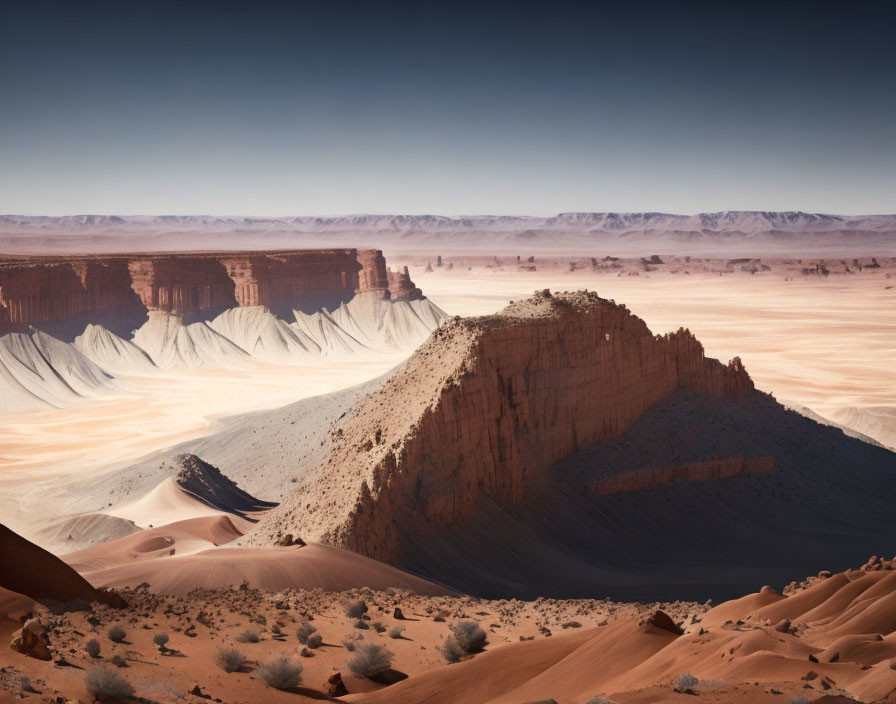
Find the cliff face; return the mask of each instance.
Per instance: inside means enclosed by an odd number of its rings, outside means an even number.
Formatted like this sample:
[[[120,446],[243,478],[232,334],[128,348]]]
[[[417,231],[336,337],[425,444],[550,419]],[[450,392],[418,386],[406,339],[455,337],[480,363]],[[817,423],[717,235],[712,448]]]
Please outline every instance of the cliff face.
[[[737,358],[727,365],[705,358],[701,344],[686,330],[662,337],[654,336],[642,321],[624,308],[588,293],[552,296],[546,293],[510,306],[499,315],[447,322],[410,359],[405,369],[352,409],[333,431],[331,450],[318,475],[310,474],[294,495],[262,522],[257,540],[273,540],[284,531],[330,542],[384,561],[401,562],[407,537],[420,526],[447,526],[478,513],[484,501],[510,505],[524,503],[528,491],[549,477],[552,464],[599,440],[620,435],[654,405],[680,388],[711,397],[742,399],[753,392],[753,384]]]
[[[238,306],[266,306],[282,314],[294,308],[310,313],[322,307],[334,308],[361,292],[373,292],[387,300],[392,291],[416,290],[409,278],[393,285],[380,250],[333,249],[271,252],[225,252],[215,253],[66,257],[35,257],[0,259],[0,335],[33,325],[63,336],[79,333],[89,323],[98,323],[116,331],[129,331],[144,322],[149,311],[162,311],[195,320]]]

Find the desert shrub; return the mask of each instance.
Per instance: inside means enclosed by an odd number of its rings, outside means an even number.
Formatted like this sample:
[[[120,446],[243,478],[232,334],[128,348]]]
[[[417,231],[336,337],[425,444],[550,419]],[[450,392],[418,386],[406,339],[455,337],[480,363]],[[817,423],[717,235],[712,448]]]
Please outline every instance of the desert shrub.
[[[84,647],[87,654],[92,658],[98,658],[100,654],[101,650],[101,646],[98,640],[94,639],[91,639],[86,642]]]
[[[85,685],[88,692],[96,701],[104,702],[131,698],[135,692],[134,688],[123,675],[113,668],[106,666],[97,666],[89,669],[85,675]]]
[[[360,619],[369,610],[365,602],[361,600],[357,600],[348,604],[345,611],[346,615],[350,618],[355,619]]]
[[[402,626],[395,626],[389,631],[389,636],[394,639],[399,639],[403,637],[403,633],[406,629]]]
[[[314,634],[308,637],[307,644],[308,648],[313,649],[317,649],[322,645],[323,641],[321,634]]]
[[[358,620],[354,625],[355,629],[365,630],[369,630],[370,626],[364,621],[362,620]]]
[[[35,691],[31,682],[30,678],[26,676],[21,676],[19,679],[20,688],[22,692],[34,693]]]
[[[468,654],[481,652],[488,643],[486,633],[477,622],[469,620],[454,622],[450,627],[451,632],[460,647]]]
[[[247,659],[240,651],[234,648],[220,648],[216,655],[216,663],[226,672],[230,673],[240,671],[246,663]]]
[[[689,673],[685,673],[678,676],[676,680],[678,687],[685,688],[690,688],[696,686],[699,682],[698,678],[693,675]]]
[[[275,624],[271,625],[270,629],[273,634],[278,635],[281,633],[281,629],[279,625],[275,623]]]
[[[111,664],[115,665],[117,667],[121,668],[128,667],[128,664],[124,657],[120,655],[114,655],[110,660]]]
[[[107,633],[107,637],[113,642],[120,643],[124,641],[126,636],[126,631],[122,627],[118,625],[114,625],[109,629]]]
[[[387,629],[385,625],[384,625],[380,622],[374,622],[372,625],[374,630],[378,633],[382,633],[386,631]]]
[[[247,629],[241,633],[236,637],[236,640],[241,643],[259,643],[259,636],[257,632],[251,629]]]
[[[265,664],[258,668],[256,672],[259,676],[268,686],[282,690],[290,689],[297,686],[300,682],[303,668],[301,664],[293,662],[286,658],[281,657]]]
[[[357,675],[364,677],[372,677],[382,672],[390,667],[392,661],[393,655],[390,651],[383,646],[372,643],[358,645],[354,657],[350,659],[347,663],[348,668]]]
[[[305,644],[307,643],[310,636],[318,630],[307,621],[302,621],[297,628],[296,635],[300,643]]]
[[[803,695],[797,695],[799,696],[792,697],[788,699],[787,704],[808,704],[808,700]]]
[[[454,636],[447,636],[437,648],[438,652],[450,663],[455,663],[460,661],[466,654],[466,653],[458,643]]]
[[[169,636],[165,633],[156,633],[153,637],[153,643],[161,649],[165,649],[167,644],[170,640]]]
[[[363,634],[355,632],[347,634],[345,638],[342,643],[345,648],[350,652],[354,652],[357,646],[364,638]]]
[[[615,704],[612,701],[601,696],[596,696],[588,701],[587,704]]]

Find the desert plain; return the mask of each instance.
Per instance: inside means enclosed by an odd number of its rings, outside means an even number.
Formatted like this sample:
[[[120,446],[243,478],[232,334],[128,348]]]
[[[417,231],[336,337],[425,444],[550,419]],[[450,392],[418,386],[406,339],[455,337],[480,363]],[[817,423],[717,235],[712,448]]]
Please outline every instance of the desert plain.
[[[338,464],[339,423],[405,373],[407,357],[422,343],[418,364],[435,370],[456,352],[436,334],[429,340],[418,330],[403,344],[318,357],[249,360],[118,372],[112,384],[64,405],[5,411],[0,436],[0,508],[12,534],[4,548],[41,552],[40,544],[61,557],[48,573],[19,575],[20,590],[3,591],[2,640],[15,639],[30,626],[38,645],[3,655],[0,697],[10,701],[90,701],[98,697],[85,678],[89,672],[119,674],[131,684],[124,694],[153,702],[358,701],[397,704],[472,702],[495,704],[702,701],[712,702],[889,701],[896,689],[895,563],[880,558],[818,566],[818,575],[792,572],[788,583],[757,582],[738,599],[611,600],[599,592],[588,598],[487,598],[466,595],[446,581],[426,578],[426,570],[385,563],[298,531],[260,545],[253,535],[271,535],[274,507],[295,489],[307,492],[301,468],[319,463],[330,442]],[[818,258],[706,259],[660,253],[656,258],[409,254],[398,251],[388,261],[406,270],[440,314],[431,329],[463,331],[463,319],[491,315],[510,305],[511,317],[566,315],[564,305],[610,307],[616,315],[639,317],[659,342],[684,327],[699,340],[708,359],[739,359],[754,386],[792,410],[876,449],[875,461],[891,464],[896,438],[896,373],[891,362],[896,329],[896,258]],[[71,567],[86,580],[81,589],[112,588],[122,603],[62,608],[41,581],[69,583]],[[272,686],[263,668],[281,658],[302,677],[290,686]],[[366,674],[356,655],[368,644],[388,666]],[[223,665],[224,651],[236,651],[237,666]],[[563,297],[566,292],[597,292],[593,298]],[[436,362],[426,361],[426,345],[435,345]],[[342,481],[324,472],[320,481]]]

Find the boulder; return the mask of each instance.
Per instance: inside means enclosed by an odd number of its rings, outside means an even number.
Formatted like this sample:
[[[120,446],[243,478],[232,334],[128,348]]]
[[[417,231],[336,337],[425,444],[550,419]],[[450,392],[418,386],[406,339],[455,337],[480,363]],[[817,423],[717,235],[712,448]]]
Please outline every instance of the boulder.
[[[340,672],[336,672],[328,678],[325,690],[329,697],[340,697],[348,694],[349,693],[344,683]]]
[[[681,635],[685,632],[673,621],[671,617],[661,610],[658,610],[647,620],[647,624],[663,630],[667,631],[676,635]]]
[[[27,656],[46,661],[51,660],[51,654],[49,649],[50,643],[46,627],[35,618],[31,618],[25,622],[22,628],[13,634],[10,644],[11,649]]]

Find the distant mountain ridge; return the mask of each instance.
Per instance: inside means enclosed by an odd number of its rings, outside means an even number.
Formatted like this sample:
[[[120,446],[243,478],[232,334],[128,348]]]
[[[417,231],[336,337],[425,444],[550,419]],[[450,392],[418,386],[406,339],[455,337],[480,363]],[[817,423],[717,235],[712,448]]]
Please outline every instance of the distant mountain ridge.
[[[743,232],[754,232],[776,230],[797,231],[808,228],[826,231],[834,229],[867,229],[896,232],[896,214],[843,215],[797,211],[729,211],[705,212],[689,215],[658,212],[583,212],[561,212],[549,217],[502,215],[444,216],[440,215],[358,214],[339,216],[244,217],[199,215],[121,216],[92,214],[55,216],[0,215],[0,232],[53,231],[94,231],[105,228],[121,231],[152,230],[158,228],[189,229],[195,227],[216,229],[243,228],[254,230],[292,230],[307,231],[352,228],[382,230],[423,229],[480,229],[493,230],[537,227],[557,230],[585,227],[610,230],[660,227],[682,229],[732,229]]]
[[[652,212],[567,212],[548,217],[504,215],[449,216],[433,215],[367,214],[327,217],[226,217],[206,215],[174,216],[126,216],[104,215],[38,216],[0,215],[0,249],[10,254],[111,253],[236,249],[367,247],[374,240],[379,248],[395,252],[468,253],[472,251],[513,253],[553,251],[557,253],[643,255],[658,251],[699,256],[776,255],[795,257],[821,254],[896,256],[896,214],[864,215],[842,215],[793,211],[725,211],[687,215]]]

